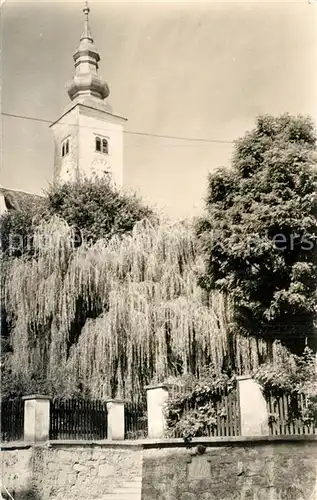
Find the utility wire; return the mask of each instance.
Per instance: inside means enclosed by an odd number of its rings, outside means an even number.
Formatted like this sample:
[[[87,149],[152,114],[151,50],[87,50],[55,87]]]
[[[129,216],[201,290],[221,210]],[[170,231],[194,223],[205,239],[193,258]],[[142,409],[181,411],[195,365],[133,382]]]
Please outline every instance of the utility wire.
[[[233,141],[202,138],[197,138],[178,136],[165,135],[134,131],[123,131],[123,133],[130,135],[137,135],[150,137],[163,138],[167,139],[189,141],[207,143],[232,144],[235,142]],[[18,115],[16,114],[6,113],[2,112],[1,115],[15,118],[41,122],[52,124],[53,122],[49,120],[34,117]],[[63,122],[59,123],[72,126],[76,126],[86,128],[96,129],[100,130],[100,127],[96,127],[85,125],[81,125],[71,124]],[[110,129],[103,129],[106,130],[112,130]]]

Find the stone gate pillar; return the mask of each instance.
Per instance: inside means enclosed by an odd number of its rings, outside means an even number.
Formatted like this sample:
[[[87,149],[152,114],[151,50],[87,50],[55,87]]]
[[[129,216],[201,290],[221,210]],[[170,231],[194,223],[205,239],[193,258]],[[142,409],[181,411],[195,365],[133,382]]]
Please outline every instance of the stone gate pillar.
[[[33,442],[49,440],[50,424],[50,397],[45,395],[29,395],[22,398],[24,401],[24,441]]]
[[[107,438],[110,440],[124,440],[125,430],[125,401],[118,399],[114,399],[107,401]]]
[[[239,403],[240,409],[241,431],[241,436],[250,436],[269,435],[268,420],[268,414],[266,402],[259,385],[253,378],[247,375],[245,376],[237,376]]]
[[[163,411],[164,404],[168,398],[168,385],[155,385],[146,387],[147,393],[147,406],[148,428],[148,438],[160,438],[164,437],[164,432],[166,428],[166,423]]]

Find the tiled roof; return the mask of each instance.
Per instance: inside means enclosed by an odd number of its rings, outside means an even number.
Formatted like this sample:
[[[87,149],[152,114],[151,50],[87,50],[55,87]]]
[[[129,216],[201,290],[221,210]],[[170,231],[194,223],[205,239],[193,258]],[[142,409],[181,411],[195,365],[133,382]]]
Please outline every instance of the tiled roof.
[[[0,187],[0,196],[2,195],[4,199],[6,210],[21,210],[24,208],[29,208],[33,206],[37,206],[45,201],[43,196],[26,192],[17,190]]]

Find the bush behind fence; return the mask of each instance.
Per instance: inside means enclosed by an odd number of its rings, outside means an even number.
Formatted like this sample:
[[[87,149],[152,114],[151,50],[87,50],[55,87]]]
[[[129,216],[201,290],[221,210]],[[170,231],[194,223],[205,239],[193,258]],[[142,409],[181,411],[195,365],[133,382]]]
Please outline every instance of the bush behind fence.
[[[229,390],[222,388],[218,388],[213,390],[209,402],[203,401],[200,402],[198,397],[194,402],[189,396],[184,405],[183,411],[178,415],[186,426],[186,421],[192,421],[192,428],[196,428],[196,437],[219,437],[240,436],[240,416],[238,394],[236,389]],[[193,420],[194,411],[199,418],[200,413],[208,411],[208,408],[214,416],[212,425],[204,424],[198,428]],[[185,386],[171,386],[169,393],[169,398],[178,398],[184,396],[188,390]],[[167,435],[171,437],[184,437],[179,425],[172,426],[167,429]]]
[[[317,434],[317,429],[314,424],[309,418],[305,418],[305,414],[308,408],[309,400],[302,394],[289,394],[285,393],[275,394],[270,394],[266,395],[267,409],[269,416],[269,430],[271,435],[296,435]]]

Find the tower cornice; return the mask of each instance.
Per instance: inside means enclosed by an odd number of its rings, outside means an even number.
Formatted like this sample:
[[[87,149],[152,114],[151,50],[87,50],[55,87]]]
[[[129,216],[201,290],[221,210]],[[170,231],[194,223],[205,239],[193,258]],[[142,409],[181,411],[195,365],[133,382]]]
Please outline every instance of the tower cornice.
[[[50,128],[57,124],[61,122],[62,118],[68,114],[71,111],[77,107],[84,110],[85,109],[96,110],[100,112],[104,115],[106,119],[110,119],[119,120],[123,122],[129,121],[128,120],[128,119],[120,115],[113,113],[110,112],[105,109],[102,109],[103,106],[105,106],[104,102],[100,102],[98,106],[96,102],[91,104],[84,103],[77,101],[78,102],[75,101],[70,104],[66,109],[62,115],[56,121],[49,125]]]

